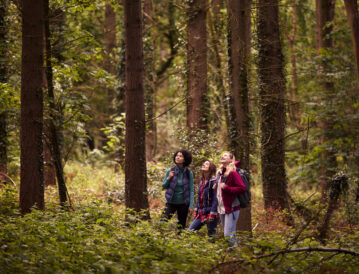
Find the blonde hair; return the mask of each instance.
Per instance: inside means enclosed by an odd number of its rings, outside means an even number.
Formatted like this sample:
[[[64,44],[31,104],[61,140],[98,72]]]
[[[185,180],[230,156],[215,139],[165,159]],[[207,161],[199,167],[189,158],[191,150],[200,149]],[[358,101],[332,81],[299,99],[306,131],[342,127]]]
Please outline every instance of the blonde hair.
[[[232,162],[227,165],[226,167],[226,171],[223,175],[226,177],[228,176],[231,171],[236,170],[235,161],[235,157],[233,153],[228,151],[224,151],[221,155],[226,154],[224,153],[228,153],[230,157],[231,160],[232,158]],[[219,171],[222,171],[224,167],[222,163],[219,168]]]

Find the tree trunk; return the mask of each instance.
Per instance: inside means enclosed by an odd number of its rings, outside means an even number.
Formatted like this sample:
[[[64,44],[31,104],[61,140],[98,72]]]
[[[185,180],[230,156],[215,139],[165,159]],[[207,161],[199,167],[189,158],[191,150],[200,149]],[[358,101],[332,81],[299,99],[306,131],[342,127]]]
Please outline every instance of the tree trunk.
[[[113,64],[112,59],[113,50],[116,46],[116,15],[114,9],[111,5],[109,0],[107,0],[105,8],[105,21],[104,25],[105,39],[106,52],[105,59],[105,68],[109,73],[114,74],[116,73],[115,65]],[[114,114],[115,110],[114,103],[114,90],[111,88],[107,88],[108,110],[108,114],[110,115]]]
[[[319,179],[323,200],[327,199],[327,193],[329,189],[329,184],[331,179],[335,173],[336,161],[336,157],[334,152],[328,148],[328,142],[332,139],[330,131],[333,127],[333,120],[325,114],[325,118],[318,121],[318,126],[322,133],[320,140],[321,145],[324,147],[321,157],[322,158],[321,165],[319,172],[320,174]],[[322,50],[327,50],[333,48],[333,42],[331,37],[331,33],[333,29],[332,23],[334,18],[335,6],[335,0],[316,0],[316,45],[319,56]],[[324,90],[324,96],[321,101],[328,102],[333,96],[335,91],[334,88],[334,84],[327,75],[330,71],[330,65],[325,61],[325,57],[321,63],[323,76],[318,77],[321,81],[323,92]]]
[[[117,77],[120,84],[117,91],[116,102],[116,112],[117,116],[122,116],[125,111],[125,87],[126,77],[125,58],[126,60],[125,53],[126,49],[125,48],[125,39],[123,38],[121,40],[121,44],[120,49],[121,47],[120,56],[119,68],[118,70]],[[124,171],[125,167],[125,155],[124,146],[120,145],[117,152],[116,153],[116,160],[119,165]],[[125,140],[124,135],[125,137],[125,132],[123,129],[119,128],[117,133],[120,139],[121,140]],[[120,37],[124,37],[124,30],[123,31],[123,35]],[[123,27],[122,29],[124,29],[124,26]]]
[[[248,92],[248,80],[250,44],[248,44],[250,32],[250,14],[251,0],[241,0],[237,1],[233,0],[228,0],[229,31],[230,41],[229,45],[230,53],[229,57],[230,75],[230,90],[232,95],[234,106],[236,127],[239,131],[238,142],[237,140],[238,147],[235,149],[237,158],[241,161],[242,167],[247,170],[249,169],[249,128],[250,124],[249,117]]]
[[[7,181],[6,177],[7,171],[7,118],[6,111],[5,111],[0,114],[0,184]]]
[[[46,81],[46,85],[50,109],[49,129],[50,135],[50,145],[51,153],[56,172],[57,179],[58,185],[60,202],[62,206],[65,206],[67,199],[67,190],[63,170],[62,158],[61,153],[58,130],[55,123],[58,119],[57,114],[58,112],[56,108],[55,101],[54,88],[53,81],[52,60],[51,62],[52,54],[52,49],[50,39],[51,37],[49,21],[49,0],[44,0],[44,16],[45,44],[46,54],[45,63]]]
[[[285,79],[283,73],[283,69],[284,65],[280,39],[278,17],[279,9],[278,4],[278,0],[259,0],[258,5],[258,16],[257,20],[258,24],[258,44],[259,48],[258,59],[258,71],[260,83],[260,97],[261,131],[261,158],[262,170],[263,192],[265,208],[284,209],[289,209],[286,178],[284,149],[285,143],[284,137],[285,127],[285,112],[284,105]]]
[[[344,0],[345,5],[347,14],[347,16],[352,32],[352,38],[355,56],[356,61],[356,65],[358,81],[359,83],[359,22],[358,5],[357,0]]]
[[[249,131],[250,125],[249,116],[248,83],[249,60],[250,46],[250,22],[251,0],[228,0],[227,6],[229,21],[229,46],[230,90],[233,100],[233,108],[235,116],[235,126],[239,132],[236,142],[237,146],[235,149],[236,157],[241,161],[241,167],[249,171]],[[241,210],[240,219],[237,224],[237,229],[244,231],[251,231],[251,209],[250,206]]]
[[[175,17],[175,8],[173,0],[168,1],[168,20],[169,24],[167,28],[167,32],[165,35],[168,41],[169,48],[170,50],[169,57],[159,65],[159,67],[155,72],[155,60],[154,55],[157,47],[155,39],[151,39],[151,28],[153,13],[152,0],[146,0],[144,9],[145,11],[145,21],[146,31],[145,35],[149,38],[145,39],[151,41],[145,44],[145,56],[151,54],[151,57],[147,57],[145,60],[145,66],[149,69],[146,71],[145,84],[145,95],[147,120],[146,143],[146,157],[148,161],[153,159],[157,150],[157,124],[155,119],[156,108],[157,110],[156,93],[157,89],[160,84],[167,77],[165,73],[172,63],[177,54],[178,50],[177,44],[178,36],[176,32]]]
[[[147,124],[146,129],[146,157],[147,161],[151,161],[155,155],[156,147],[157,139],[156,141],[157,131],[156,122],[153,118],[155,117],[156,105],[156,100],[155,95],[156,87],[155,85],[156,79],[154,54],[154,50],[156,47],[155,42],[152,38],[151,32],[152,28],[152,20],[153,13],[152,0],[144,0],[144,24],[145,32],[144,30],[145,42],[144,46],[145,66],[145,77],[144,81],[145,91],[145,99]]]
[[[210,48],[214,59],[214,65],[216,69],[213,73],[214,73],[214,80],[216,88],[218,92],[217,99],[218,108],[214,112],[218,112],[221,117],[224,116],[225,121],[224,130],[225,132],[229,132],[230,125],[229,112],[228,96],[226,93],[225,83],[225,79],[226,79],[220,54],[220,48],[225,47],[225,46],[221,41],[222,26],[223,18],[221,18],[221,10],[223,2],[222,0],[213,0],[212,3],[212,9],[213,17],[210,11],[208,14],[208,21],[210,33],[210,39],[212,40]],[[232,140],[225,136],[226,140],[223,142],[227,143],[231,143]]]
[[[1,0],[0,3],[0,63],[0,83],[6,83],[7,79],[7,62],[4,60],[7,60],[7,48],[6,44],[7,32],[8,28],[6,24],[6,18],[7,4],[5,0]],[[7,167],[7,114],[6,110],[0,110],[0,183],[6,181]]]
[[[107,0],[105,8],[105,21],[104,26],[105,38],[106,56],[105,67],[107,71],[114,74],[115,72],[115,68],[113,64],[111,62],[111,55],[113,52],[113,50],[116,46],[116,15],[114,9],[111,5],[109,1],[110,0]]]
[[[124,0],[125,14],[125,29],[126,59],[125,63],[126,67],[126,92],[125,96],[126,106],[126,150],[125,173],[125,187],[126,207],[140,213],[141,210],[148,210],[149,206],[148,202],[145,149],[145,123],[144,100],[144,89],[143,85],[144,69],[142,31],[142,23],[141,0]]]
[[[44,208],[43,164],[43,144],[42,140],[43,120],[43,64],[44,22],[44,4],[42,0],[27,1],[23,0],[22,3],[22,62],[21,85],[21,121],[20,136],[21,160],[20,208],[23,214],[31,211],[31,207],[36,206],[39,210]]]
[[[288,40],[290,55],[291,71],[293,82],[290,88],[289,98],[290,102],[289,109],[289,116],[290,120],[296,128],[300,131],[305,128],[301,125],[301,119],[298,98],[298,85],[297,64],[295,46],[295,42],[297,31],[297,5],[296,0],[292,0],[292,29],[290,35],[287,31],[286,35]],[[303,150],[305,150],[306,146],[305,142],[302,142]]]
[[[207,90],[207,42],[206,19],[207,0],[192,0],[189,5],[188,15],[187,36],[188,43],[187,48],[188,77],[187,82],[188,95],[187,102],[187,126],[190,128],[206,128],[206,122],[205,115],[203,110],[205,97]]]
[[[52,157],[50,147],[49,148],[51,140],[49,140],[44,142],[43,152],[44,158],[44,186],[50,186],[48,185],[56,186],[56,173]],[[50,133],[46,134],[45,132],[45,136],[48,135],[50,135]],[[46,136],[45,139],[47,139]]]

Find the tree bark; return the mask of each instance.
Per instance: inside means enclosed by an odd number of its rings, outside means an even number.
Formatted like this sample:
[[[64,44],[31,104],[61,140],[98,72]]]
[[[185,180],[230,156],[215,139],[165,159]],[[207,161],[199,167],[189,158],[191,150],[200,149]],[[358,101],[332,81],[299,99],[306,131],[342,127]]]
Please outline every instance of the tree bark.
[[[224,132],[229,132],[230,125],[229,112],[229,95],[227,95],[225,85],[225,74],[220,53],[220,48],[225,48],[225,46],[222,42],[221,38],[223,23],[223,18],[221,18],[221,9],[223,5],[223,0],[213,0],[211,7],[212,7],[211,12],[208,12],[208,16],[209,32],[211,41],[209,49],[213,56],[215,69],[213,72],[214,76],[213,76],[215,84],[218,94],[216,100],[219,108],[214,111],[219,113],[220,118],[224,117],[225,122],[224,127]],[[224,135],[225,143],[231,143],[232,140],[228,137]]]
[[[44,142],[43,152],[44,158],[44,185],[45,187],[50,185],[55,186],[56,186],[56,172],[53,161],[50,148],[50,144],[51,140],[49,140]],[[50,133],[45,133],[45,141],[50,135]]]
[[[44,16],[44,2],[41,0],[28,1],[22,0],[22,61],[21,84],[21,121],[20,136],[21,160],[20,208],[23,214],[31,211],[31,207],[36,206],[39,210],[44,208],[43,164],[43,144],[42,140],[43,120],[43,70]]]
[[[320,138],[320,142],[323,147],[321,166],[319,172],[319,181],[323,200],[327,200],[327,193],[329,189],[329,184],[331,179],[335,173],[336,161],[335,153],[329,148],[328,143],[332,139],[330,131],[333,127],[333,122],[331,118],[326,115],[324,116],[328,118],[324,118],[318,121],[318,126],[322,133]],[[322,51],[330,50],[333,46],[333,43],[331,35],[333,28],[332,23],[334,18],[335,8],[335,0],[316,0],[316,45],[319,57]],[[324,96],[321,100],[325,102],[331,100],[334,94],[334,83],[326,76],[330,71],[330,65],[324,59],[321,63],[322,71],[323,75],[319,77],[324,92]]]
[[[105,60],[105,69],[110,73],[114,75],[116,72],[115,66],[112,61],[113,50],[116,46],[116,15],[114,9],[111,5],[109,0],[107,0],[105,8],[105,24],[104,22],[105,42],[106,51]],[[111,115],[115,113],[114,100],[114,90],[111,88],[107,88],[108,110],[108,114]]]
[[[5,182],[7,181],[6,177],[7,171],[7,118],[6,111],[3,111],[0,115],[0,183]]]
[[[277,209],[288,209],[289,207],[287,192],[287,186],[285,166],[285,157],[284,150],[285,142],[284,138],[285,128],[285,112],[284,105],[285,79],[283,73],[283,69],[284,65],[280,39],[278,17],[279,9],[278,4],[278,0],[259,0],[257,17],[258,27],[258,44],[259,48],[258,57],[258,70],[260,85],[259,90],[260,90],[261,138],[261,155],[262,173],[264,204],[266,209],[272,208]]]
[[[145,96],[146,110],[145,110],[147,119],[146,132],[146,160],[151,161],[154,156],[156,151],[157,135],[157,129],[156,122],[153,118],[155,117],[156,107],[156,85],[155,87],[156,80],[155,65],[154,54],[154,50],[156,47],[154,39],[152,39],[152,21],[153,11],[152,0],[144,0],[144,35],[146,38],[144,46],[145,66],[145,77],[144,81],[145,89]]]
[[[297,5],[296,0],[292,0],[291,6],[292,10],[292,26],[291,33],[286,32],[286,34],[288,41],[290,53],[291,72],[292,76],[293,82],[289,90],[289,97],[290,101],[289,110],[289,116],[290,120],[293,124],[300,132],[305,128],[301,124],[301,118],[299,105],[298,98],[298,83],[297,64],[295,46],[295,42],[297,31]],[[306,148],[306,144],[304,140],[302,140],[302,146],[304,151]]]
[[[249,131],[250,127],[249,112],[248,87],[249,56],[250,50],[250,20],[251,0],[228,0],[227,5],[229,24],[229,46],[230,88],[231,95],[233,99],[233,104],[235,127],[238,131],[237,141],[235,142],[237,145],[234,149],[236,157],[240,160],[242,168],[249,171]],[[251,231],[251,208],[249,207],[241,209],[240,219],[237,223],[237,229],[244,231]]]
[[[207,89],[207,41],[206,18],[207,0],[194,0],[189,3],[187,30],[187,58],[188,72],[187,87],[188,91],[187,106],[187,124],[188,128],[206,128],[206,118],[203,109],[205,106],[204,102]]]
[[[115,72],[115,68],[111,62],[111,55],[113,52],[113,50],[116,46],[116,15],[114,9],[111,5],[109,1],[110,0],[107,0],[105,7],[105,19],[104,28],[105,36],[106,58],[106,63],[105,67],[107,71],[114,74]]]
[[[355,56],[358,82],[359,82],[359,20],[358,5],[357,0],[344,0],[345,5],[347,14],[348,21],[352,31],[352,38]]]
[[[7,5],[6,0],[1,0],[0,3],[0,63],[0,83],[6,83],[8,75],[7,70],[7,47],[6,42],[8,27],[6,23]],[[7,112],[4,108],[4,110],[0,110],[0,183],[7,181],[5,175],[1,174],[7,174],[7,143],[8,145],[7,138]]]
[[[242,167],[247,170],[249,169],[249,129],[250,123],[249,119],[248,88],[249,55],[250,49],[250,44],[248,44],[250,33],[250,14],[251,0],[241,0],[237,1],[233,0],[228,0],[229,31],[230,41],[229,45],[230,51],[229,59],[230,73],[230,89],[233,99],[235,115],[236,127],[239,131],[238,141],[237,142],[238,146],[235,150],[237,156],[241,162]]]
[[[50,135],[50,148],[53,161],[55,167],[59,193],[60,202],[62,206],[65,206],[67,201],[67,190],[64,176],[63,167],[59,137],[58,129],[55,123],[58,119],[56,113],[58,113],[55,103],[54,87],[53,82],[52,59],[52,49],[50,40],[51,36],[49,20],[49,0],[44,0],[44,14],[45,46],[45,50],[46,54],[45,63],[46,85],[50,109],[49,129]]]
[[[143,85],[144,69],[142,30],[142,23],[141,0],[124,0],[125,20],[125,29],[126,59],[125,63],[126,67],[126,89],[125,93],[126,111],[126,150],[125,173],[125,187],[126,207],[137,212],[145,209],[148,213],[149,203],[148,205],[146,166],[145,149],[145,123],[144,100],[144,89]]]

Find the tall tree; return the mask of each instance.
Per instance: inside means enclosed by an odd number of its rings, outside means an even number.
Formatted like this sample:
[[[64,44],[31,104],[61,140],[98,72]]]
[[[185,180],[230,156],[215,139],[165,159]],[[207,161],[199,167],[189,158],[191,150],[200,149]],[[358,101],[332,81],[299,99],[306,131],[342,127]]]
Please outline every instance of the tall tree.
[[[7,80],[7,65],[5,60],[7,60],[7,53],[6,41],[8,28],[6,22],[7,0],[1,0],[0,3],[0,85],[5,84]],[[0,183],[6,180],[5,175],[7,172],[7,113],[3,108],[0,112]]]
[[[335,153],[328,144],[332,138],[331,131],[333,128],[333,120],[327,112],[318,121],[318,126],[322,134],[320,138],[320,142],[323,147],[322,157],[319,180],[322,193],[322,198],[326,200],[328,193],[330,180],[335,173],[336,161]],[[316,45],[319,56],[327,56],[328,52],[333,48],[333,41],[331,35],[333,28],[333,22],[335,11],[335,0],[316,0]],[[330,66],[328,58],[322,58],[321,64],[322,70],[322,74],[319,78],[322,86],[323,94],[322,102],[329,102],[333,97],[335,91],[333,80],[328,75],[330,72]]]
[[[233,104],[235,117],[235,126],[239,132],[237,147],[233,149],[245,169],[249,170],[249,129],[250,125],[249,116],[248,91],[248,75],[249,65],[250,43],[250,14],[251,0],[241,0],[237,1],[233,0],[228,0],[229,35],[229,50],[230,84],[230,89],[233,100]]]
[[[285,111],[284,104],[285,82],[283,71],[284,65],[280,38],[278,18],[279,7],[278,6],[278,0],[259,0],[257,17],[258,41],[259,52],[258,53],[258,71],[260,84],[259,88],[260,94],[261,134],[261,160],[262,170],[263,192],[265,208],[277,208],[282,209],[289,208],[287,190],[284,147],[285,145],[284,135],[285,129]]]
[[[113,51],[116,46],[116,16],[115,11],[111,4],[109,0],[107,0],[105,7],[105,20],[104,25],[105,39],[106,55],[105,66],[108,71],[112,73],[115,73],[115,68],[113,64],[111,62],[111,55]]]
[[[119,83],[118,87],[116,91],[116,96],[115,100],[116,104],[116,115],[120,117],[125,113],[125,101],[126,71],[126,67],[125,62],[126,58],[125,35],[125,29],[124,20],[120,22],[122,22],[122,31],[121,36],[120,47],[121,51],[120,52],[118,69],[117,74],[117,78]],[[125,150],[124,146],[119,146],[118,150],[116,154],[117,162],[124,171],[125,168]],[[124,140],[125,132],[121,127],[117,131],[117,135],[120,136],[120,140]]]
[[[21,121],[20,136],[21,160],[20,208],[22,213],[30,212],[31,207],[35,206],[40,209],[44,209],[43,163],[43,158],[42,154],[43,150],[42,134],[43,128],[43,66],[44,32],[44,4],[43,0],[38,0],[30,1],[22,0],[22,60],[21,83]]]
[[[50,148],[51,154],[55,168],[58,186],[60,201],[61,205],[65,206],[67,199],[67,191],[64,174],[59,136],[58,127],[55,123],[59,120],[56,114],[58,113],[55,102],[55,98],[53,80],[52,55],[52,46],[50,41],[51,37],[49,15],[49,0],[43,0],[44,4],[44,21],[45,43],[45,71],[46,79],[45,86],[47,90],[48,99],[50,108],[49,130],[50,136]]]
[[[145,91],[146,117],[146,154],[147,160],[152,160],[156,153],[157,149],[157,125],[155,117],[157,107],[156,96],[158,89],[166,78],[168,78],[167,70],[170,68],[172,63],[178,52],[178,36],[175,21],[175,9],[174,0],[170,0],[166,3],[167,9],[166,11],[168,23],[164,35],[168,41],[169,51],[168,57],[159,64],[156,64],[157,58],[154,56],[159,53],[155,50],[158,48],[153,29],[156,23],[156,16],[157,11],[151,0],[144,0],[144,22],[145,30],[144,34],[146,42],[145,45]],[[159,51],[163,51],[163,49],[159,49]]]
[[[249,148],[250,150],[249,133],[250,126],[249,113],[248,84],[249,58],[250,52],[250,22],[251,0],[228,0],[227,5],[229,25],[229,39],[228,48],[229,55],[230,89],[233,106],[229,109],[235,112],[231,117],[234,122],[231,131],[238,130],[237,135],[236,146],[233,150],[240,161],[242,168],[249,170]],[[248,208],[241,210],[241,219],[238,224],[240,230],[244,230],[251,231],[251,217],[250,206]]]
[[[115,66],[112,60],[113,51],[116,46],[116,15],[114,9],[111,4],[109,0],[107,0],[105,7],[105,20],[104,24],[105,40],[106,53],[105,58],[105,69],[110,73],[114,75],[116,72]],[[110,115],[114,114],[114,91],[112,88],[107,88],[108,108],[108,114]]]
[[[144,85],[145,89],[145,104],[146,108],[145,110],[147,119],[146,132],[146,159],[149,161],[153,159],[155,152],[156,148],[157,136],[157,132],[156,123],[154,119],[156,107],[155,94],[156,90],[155,81],[156,83],[155,65],[154,54],[154,50],[156,47],[156,42],[153,38],[152,33],[153,25],[153,9],[152,0],[144,0],[144,33],[145,41],[144,45],[145,69]]]
[[[347,14],[347,16],[352,32],[352,41],[353,41],[355,57],[356,61],[356,65],[358,81],[359,81],[359,20],[358,5],[357,0],[344,0],[345,5]]]
[[[290,121],[296,126],[298,130],[302,130],[300,123],[299,103],[297,102],[298,94],[298,84],[297,63],[295,47],[295,43],[297,32],[297,5],[296,0],[292,0],[291,4],[292,14],[291,27],[292,29],[290,34],[284,27],[289,46],[290,54],[291,71],[293,82],[290,88],[290,92],[289,97],[291,101],[291,104],[289,108],[289,113]]]
[[[188,91],[187,106],[187,126],[190,128],[206,128],[206,121],[203,109],[205,104],[204,104],[207,88],[207,32],[206,28],[207,0],[194,0],[189,2],[187,32],[187,58],[188,72],[187,87]]]
[[[125,180],[125,185],[126,207],[137,212],[148,208],[146,165],[145,150],[145,123],[144,100],[144,89],[143,85],[144,69],[142,30],[142,17],[141,0],[124,0],[125,22],[125,55],[126,77],[125,97],[126,107],[126,139]]]
[[[209,10],[208,15],[209,32],[211,41],[208,43],[211,45],[209,48],[214,60],[214,66],[215,68],[212,72],[212,76],[215,83],[215,87],[218,92],[217,98],[217,108],[214,112],[218,112],[220,117],[224,117],[225,124],[224,125],[225,132],[228,132],[230,127],[228,96],[226,91],[225,76],[226,73],[224,69],[224,65],[221,57],[221,53],[220,49],[225,48],[222,37],[221,37],[223,25],[223,20],[221,14],[221,10],[223,6],[223,0],[213,0],[211,3],[211,10]],[[233,140],[233,138],[230,139],[225,136],[226,140],[225,144],[226,143]],[[234,135],[229,134],[229,138]],[[235,131],[235,135],[237,135],[237,131]]]

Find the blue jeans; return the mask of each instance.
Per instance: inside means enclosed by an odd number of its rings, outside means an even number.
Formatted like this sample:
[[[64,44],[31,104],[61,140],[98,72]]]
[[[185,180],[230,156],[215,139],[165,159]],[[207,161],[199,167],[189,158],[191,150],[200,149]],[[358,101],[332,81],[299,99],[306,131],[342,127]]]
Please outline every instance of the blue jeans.
[[[202,223],[200,217],[199,217],[194,220],[193,221],[190,226],[188,230],[191,230],[196,231],[200,229],[205,223],[207,226],[207,231],[209,237],[213,236],[216,232],[216,230],[218,222],[218,218],[216,218],[211,222]]]
[[[239,216],[240,210],[237,210],[233,212],[228,214],[220,214],[220,218],[221,220],[224,233],[224,236],[230,247],[231,246],[238,246],[238,244],[236,238],[236,225]]]

